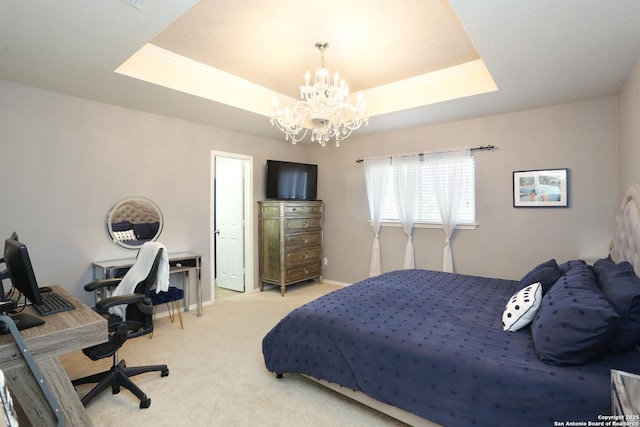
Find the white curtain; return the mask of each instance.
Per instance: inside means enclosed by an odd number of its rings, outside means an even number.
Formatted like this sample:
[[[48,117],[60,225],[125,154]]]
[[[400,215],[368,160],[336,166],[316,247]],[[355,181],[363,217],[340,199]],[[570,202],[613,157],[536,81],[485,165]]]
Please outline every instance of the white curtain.
[[[453,272],[453,262],[450,241],[457,224],[459,208],[463,205],[468,190],[467,185],[467,180],[464,174],[464,167],[465,161],[471,156],[469,148],[452,151],[429,154],[425,156],[426,163],[433,173],[436,199],[441,216],[443,228],[445,235],[445,244],[443,254],[443,272]]]
[[[412,242],[412,233],[415,208],[417,203],[420,186],[420,156],[416,154],[414,155],[401,155],[393,156],[392,161],[392,170],[395,190],[397,210],[403,230],[407,236],[407,242],[405,250],[404,264],[403,269],[411,269],[415,267],[414,254],[414,248]]]
[[[380,248],[379,235],[381,224],[382,213],[384,205],[383,197],[387,179],[390,158],[368,159],[364,160],[364,168],[367,193],[371,222],[374,234],[374,238],[372,250],[370,272],[370,278],[382,274]]]

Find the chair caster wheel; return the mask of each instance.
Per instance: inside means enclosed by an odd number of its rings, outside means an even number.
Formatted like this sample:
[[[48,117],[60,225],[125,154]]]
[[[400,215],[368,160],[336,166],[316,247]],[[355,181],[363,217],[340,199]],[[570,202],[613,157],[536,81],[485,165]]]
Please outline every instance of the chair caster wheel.
[[[165,377],[169,375],[169,369],[168,369],[161,371],[161,377]]]
[[[140,405],[140,409],[144,409],[149,408],[149,407],[151,404],[151,400],[150,398],[146,398],[148,399],[141,400]]]

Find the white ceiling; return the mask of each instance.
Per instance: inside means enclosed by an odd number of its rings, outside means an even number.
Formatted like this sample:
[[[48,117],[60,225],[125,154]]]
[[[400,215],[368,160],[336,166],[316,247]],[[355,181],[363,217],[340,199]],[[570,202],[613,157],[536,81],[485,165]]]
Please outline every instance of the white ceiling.
[[[447,0],[408,0],[400,1],[378,0],[326,0],[319,2],[292,0],[252,0],[236,1],[203,0],[151,41],[155,45],[295,98],[299,96],[298,87],[302,84],[306,70],[312,71],[321,64],[319,52],[314,46],[317,41],[328,41],[329,47],[325,53],[325,65],[332,71],[338,70],[354,92],[367,89],[478,59],[478,54],[457,19]]]
[[[296,97],[305,72],[319,66],[320,56],[314,45],[319,40],[330,42],[325,54],[325,64],[332,72],[338,70],[354,92],[362,89],[372,110],[369,126],[356,132],[362,134],[554,105],[616,94],[640,54],[640,0],[526,0],[516,1],[486,0],[325,0],[321,2],[294,0],[103,0],[99,1],[73,0],[43,1],[3,0],[0,4],[0,79],[102,102],[170,116],[275,139],[284,139],[269,123],[266,96]],[[158,66],[150,67],[175,81],[191,85],[191,89],[161,87],[163,80],[134,78],[114,71],[121,66],[151,48],[236,76],[237,81],[251,82],[255,96],[245,96],[239,91],[220,97],[217,86],[207,87],[198,80]],[[432,98],[439,87],[404,92],[393,83],[437,75],[436,81],[442,81],[442,70],[478,63],[486,67],[498,90],[475,90],[477,94],[449,100],[447,96]],[[253,102],[267,107],[248,108],[240,99],[253,98]],[[395,107],[386,109],[376,105],[376,97]],[[461,83],[457,81],[446,88],[460,93]],[[379,92],[389,83],[394,92]],[[214,96],[198,94],[201,86]]]

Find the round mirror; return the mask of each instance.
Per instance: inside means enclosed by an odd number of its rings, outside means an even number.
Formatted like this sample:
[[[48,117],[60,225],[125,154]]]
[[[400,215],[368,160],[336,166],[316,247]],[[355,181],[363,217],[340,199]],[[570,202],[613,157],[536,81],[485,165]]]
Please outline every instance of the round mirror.
[[[146,242],[157,240],[163,228],[163,219],[162,214],[158,206],[152,201],[143,197],[129,197],[117,202],[109,212],[107,218],[107,230],[112,240],[120,246],[131,249],[137,249]]]

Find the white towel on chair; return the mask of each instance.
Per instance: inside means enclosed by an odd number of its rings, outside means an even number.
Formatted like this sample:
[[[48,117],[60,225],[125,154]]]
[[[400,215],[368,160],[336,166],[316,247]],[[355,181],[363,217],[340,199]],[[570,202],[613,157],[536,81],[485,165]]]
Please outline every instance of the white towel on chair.
[[[156,287],[156,293],[163,291],[167,292],[169,285],[169,267],[167,251],[163,244],[156,242],[147,242],[142,245],[134,264],[125,275],[120,283],[111,294],[113,296],[125,295],[135,293],[135,289],[138,283],[146,278],[152,266],[157,254],[158,250],[163,249],[163,254],[158,265]],[[109,313],[116,315],[126,321],[126,310],[127,304],[115,306],[110,308]]]

